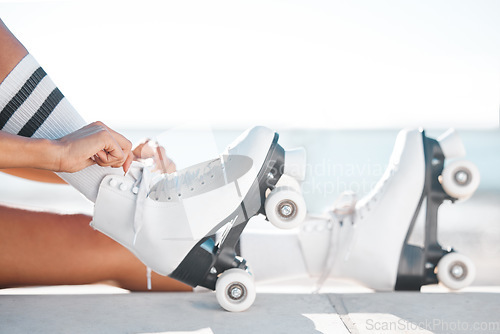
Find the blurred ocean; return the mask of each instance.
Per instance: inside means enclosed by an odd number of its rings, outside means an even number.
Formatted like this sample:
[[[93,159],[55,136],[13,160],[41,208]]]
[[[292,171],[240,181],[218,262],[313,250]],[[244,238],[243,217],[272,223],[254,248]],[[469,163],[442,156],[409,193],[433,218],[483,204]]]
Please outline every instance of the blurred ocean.
[[[327,209],[344,190],[354,190],[360,197],[368,192],[382,175],[387,165],[397,134],[398,130],[297,130],[280,130],[280,144],[286,148],[304,146],[308,154],[308,173],[303,188],[309,212],[320,213]],[[500,130],[461,130],[460,134],[467,151],[467,158],[477,165],[481,174],[480,187],[473,197],[466,201],[454,204],[446,203],[442,206],[439,215],[439,239],[443,245],[449,245],[472,257],[477,266],[478,274],[475,284],[482,285],[500,285],[500,174]],[[167,131],[157,130],[136,130],[124,129],[118,130],[134,142],[146,137],[157,139],[167,150],[179,169],[215,157],[243,131],[238,130],[188,129],[176,128]],[[0,202],[40,210],[50,210],[66,213],[92,213],[92,204],[70,186],[45,184],[19,179],[0,172],[0,181],[3,185],[0,191]],[[444,130],[427,130],[427,136],[438,137]],[[417,240],[421,235],[421,226],[417,226],[415,234]]]

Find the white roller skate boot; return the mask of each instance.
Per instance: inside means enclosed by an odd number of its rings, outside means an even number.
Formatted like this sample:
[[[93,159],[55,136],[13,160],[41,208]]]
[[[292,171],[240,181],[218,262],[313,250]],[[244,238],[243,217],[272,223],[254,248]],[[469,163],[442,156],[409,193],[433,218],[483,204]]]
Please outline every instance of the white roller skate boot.
[[[285,151],[278,143],[278,134],[264,127],[256,127],[247,131],[228,147],[224,154],[217,158],[173,173],[160,176],[151,174],[150,169],[140,164],[134,164],[126,176],[107,176],[102,181],[96,203],[92,226],[125,246],[150,268],[160,274],[169,276],[192,286],[202,286],[217,291],[217,298],[222,307],[230,311],[241,311],[247,309],[254,302],[255,292],[253,280],[247,269],[246,261],[235,254],[235,247],[242,232],[251,217],[265,213],[274,224],[286,228],[297,226],[306,216],[305,203],[295,184],[305,176],[305,155],[303,150]],[[293,180],[280,186],[286,173]]]
[[[465,156],[465,150],[457,134],[451,129],[436,140],[426,137],[424,130],[403,130],[398,135],[388,168],[373,190],[358,202],[353,195],[344,196],[336,207],[330,211],[328,219],[306,219],[299,235],[305,261],[311,274],[320,276],[320,285],[328,277],[350,278],[376,290],[419,290],[422,285],[440,282],[452,289],[460,289],[471,284],[475,275],[474,264],[466,257],[450,249],[444,250],[437,240],[437,215],[439,206],[446,200],[465,199],[474,193],[479,183],[479,172],[472,162],[456,159]],[[420,211],[425,215],[424,247],[410,245],[409,239]]]

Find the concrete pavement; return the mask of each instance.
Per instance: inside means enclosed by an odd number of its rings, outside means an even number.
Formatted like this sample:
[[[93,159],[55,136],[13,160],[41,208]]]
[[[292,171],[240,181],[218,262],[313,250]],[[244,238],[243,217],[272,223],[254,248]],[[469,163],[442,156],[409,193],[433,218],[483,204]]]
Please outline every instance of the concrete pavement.
[[[215,334],[234,333],[391,333],[500,333],[500,294],[475,292],[453,293],[420,293],[416,292],[293,294],[259,293],[255,303],[248,311],[240,313],[229,313],[220,308],[213,292],[200,293],[131,293],[109,294],[31,294],[19,295],[5,294],[0,296],[0,333],[211,333]]]

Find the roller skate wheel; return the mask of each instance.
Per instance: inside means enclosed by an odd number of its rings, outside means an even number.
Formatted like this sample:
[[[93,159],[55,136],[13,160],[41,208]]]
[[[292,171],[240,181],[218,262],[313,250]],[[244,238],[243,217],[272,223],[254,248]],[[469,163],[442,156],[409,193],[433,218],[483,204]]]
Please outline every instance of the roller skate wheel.
[[[478,168],[471,162],[467,160],[457,160],[445,167],[442,173],[442,180],[441,178],[442,187],[449,196],[459,199],[465,199],[471,196],[478,188],[480,180],[480,174]]]
[[[475,266],[471,259],[464,255],[453,252],[442,257],[437,266],[437,276],[440,283],[452,290],[459,290],[471,285],[475,278],[476,272]]]
[[[220,277],[217,279],[216,286],[216,297],[221,307],[230,312],[239,312],[247,310],[255,301],[256,293],[253,277],[249,273],[242,269],[238,269],[230,269],[222,273]]]
[[[269,221],[275,226],[281,229],[290,229],[296,227],[305,219],[306,213],[306,205],[303,196],[298,192],[292,188],[288,187],[277,187],[266,197],[265,206],[266,215]]]

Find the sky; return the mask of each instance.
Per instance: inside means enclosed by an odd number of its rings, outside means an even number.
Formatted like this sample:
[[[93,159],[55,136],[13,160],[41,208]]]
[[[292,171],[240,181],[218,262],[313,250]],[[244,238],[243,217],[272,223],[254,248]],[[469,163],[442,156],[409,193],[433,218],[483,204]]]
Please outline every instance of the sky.
[[[43,66],[65,95],[87,121],[101,120],[111,126],[123,128],[167,128],[177,126],[210,126],[222,128],[244,128],[259,124],[277,128],[365,129],[413,127],[494,129],[499,127],[500,91],[500,0],[427,0],[413,1],[393,0],[375,1],[371,0],[219,1],[155,1],[151,0],[133,1],[0,1],[0,17]]]

